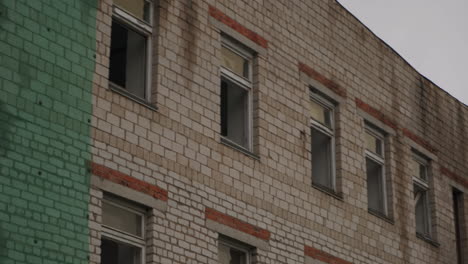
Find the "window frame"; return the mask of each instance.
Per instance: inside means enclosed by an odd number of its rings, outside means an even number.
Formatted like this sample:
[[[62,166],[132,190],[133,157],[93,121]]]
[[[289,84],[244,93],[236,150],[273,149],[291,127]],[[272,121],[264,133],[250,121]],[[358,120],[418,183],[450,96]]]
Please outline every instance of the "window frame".
[[[237,143],[230,139],[226,136],[223,136],[221,131],[221,136],[223,140],[228,142],[229,144],[249,152],[253,151],[253,85],[253,65],[255,57],[255,53],[251,51],[246,48],[240,43],[238,43],[234,40],[232,40],[227,36],[222,35],[221,44],[221,48],[226,48],[245,59],[248,61],[248,74],[247,78],[238,75],[229,69],[220,64],[220,80],[225,79],[228,81],[233,83],[246,91],[247,91],[247,118],[246,122],[247,136],[247,142],[246,146]],[[219,105],[223,104],[222,100]]]
[[[103,204],[107,203],[120,208],[136,214],[141,217],[141,237],[136,236],[109,226],[107,226],[101,221],[102,230],[101,237],[101,242],[104,238],[120,243],[130,245],[136,247],[140,249],[140,264],[146,263],[146,224],[146,218],[147,214],[143,208],[126,201],[120,198],[113,197],[106,195],[102,198],[101,207],[103,209]],[[101,218],[103,220],[103,214]],[[104,211],[101,212],[104,214]]]
[[[382,194],[383,202],[383,213],[377,210],[369,207],[369,202],[368,204],[368,210],[373,213],[381,215],[385,217],[389,217],[388,200],[387,185],[386,164],[385,159],[386,145],[385,141],[386,137],[385,133],[376,128],[372,127],[372,125],[365,123],[365,129],[364,133],[369,134],[374,137],[380,140],[381,155],[373,152],[367,149],[367,145],[365,145],[364,150],[365,161],[366,171],[366,183],[368,178],[367,169],[367,158],[380,165],[381,169]],[[367,194],[368,200],[369,201],[369,194]]]
[[[336,138],[335,111],[336,105],[331,101],[324,97],[312,91],[311,88],[309,95],[309,100],[314,102],[321,106],[325,109],[329,111],[330,127],[328,127],[312,117],[312,114],[310,117],[310,128],[312,133],[312,129],[314,129],[321,133],[330,138],[331,143],[330,152],[330,173],[329,177],[331,177],[331,188],[314,182],[314,176],[311,177],[312,181],[312,185],[321,188],[325,188],[331,191],[336,192],[336,152],[336,143],[335,136]],[[311,163],[313,162],[312,151],[312,145],[311,148]],[[311,138],[312,141],[312,134]]]
[[[425,194],[425,199],[424,203],[425,209],[425,213],[424,217],[426,220],[427,230],[427,234],[418,232],[416,214],[416,209],[417,201],[413,198],[414,206],[415,220],[415,224],[416,234],[425,238],[432,239],[433,235],[432,218],[432,209],[430,203],[431,188],[430,183],[430,159],[417,152],[413,150],[412,153],[412,161],[424,166],[425,170],[425,175],[426,179],[425,180],[420,177],[415,175],[411,175],[413,184],[413,196],[414,196],[415,187],[421,189]]]
[[[252,248],[247,245],[240,242],[234,241],[232,241],[234,240],[224,236],[220,236],[218,240],[218,262],[219,260],[219,244],[222,244],[229,247],[229,248],[233,248],[246,254],[246,264],[251,264],[252,262]]]
[[[149,4],[149,22],[137,18],[129,12],[122,8],[114,4],[112,5],[113,14],[111,20],[112,21],[116,20],[121,26],[140,34],[146,38],[145,62],[144,83],[144,92],[145,96],[141,97],[130,92],[126,88],[114,83],[109,79],[109,87],[129,97],[138,101],[150,102],[151,98],[152,62],[153,29],[154,13],[154,0],[143,0]],[[109,66],[109,77],[110,75],[110,64]],[[112,48],[110,43],[108,48]],[[110,53],[109,55],[109,63],[110,61]]]

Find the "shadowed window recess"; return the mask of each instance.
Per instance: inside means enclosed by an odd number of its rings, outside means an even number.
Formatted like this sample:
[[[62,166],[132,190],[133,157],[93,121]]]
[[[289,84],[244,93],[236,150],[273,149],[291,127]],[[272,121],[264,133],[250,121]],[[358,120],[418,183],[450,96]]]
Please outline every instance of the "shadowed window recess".
[[[335,139],[334,116],[335,105],[331,101],[320,95],[311,91],[310,96],[309,108],[310,112],[311,140],[312,179],[312,184],[316,186],[325,188],[331,191],[336,191],[335,162]]]
[[[109,79],[111,88],[127,94],[135,98],[149,100],[149,94],[151,62],[152,14],[153,5],[152,1],[144,0],[138,0],[134,1],[128,0],[118,0],[114,2],[114,9],[112,21],[110,54],[109,69]]]
[[[251,255],[251,250],[253,248],[249,246],[242,243],[223,236],[221,236],[218,245],[218,264],[252,264]]]
[[[145,241],[145,209],[124,200],[108,196],[106,196],[102,203],[102,226],[103,226],[101,250],[101,264],[140,264],[144,263]]]
[[[228,142],[250,151],[252,148],[252,90],[253,86],[252,81],[252,69],[253,53],[248,50],[240,44],[224,36],[221,49],[221,103],[221,136]]]
[[[431,210],[429,197],[430,191],[429,159],[416,152],[413,152],[413,156],[411,162],[410,171],[413,178],[413,190],[414,198],[416,229],[417,234],[426,238],[432,238],[431,215]]]
[[[365,129],[364,139],[365,147],[365,158],[367,186],[368,202],[368,210],[384,216],[388,216],[387,201],[386,176],[385,173],[385,135],[379,130],[371,126],[367,125]]]

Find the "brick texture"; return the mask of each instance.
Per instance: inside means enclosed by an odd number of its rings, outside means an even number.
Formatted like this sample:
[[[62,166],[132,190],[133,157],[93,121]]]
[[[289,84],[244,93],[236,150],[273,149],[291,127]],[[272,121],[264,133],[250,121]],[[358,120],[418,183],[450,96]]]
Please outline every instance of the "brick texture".
[[[157,105],[157,110],[109,89],[109,61],[113,5],[113,0],[100,0],[96,16],[95,67],[93,78],[91,130],[91,162],[105,166],[104,173],[132,177],[134,186],[156,186],[167,191],[167,210],[163,212],[153,209],[148,215],[147,259],[155,263],[218,263],[218,233],[207,227],[207,219],[263,237],[268,249],[254,249],[255,263],[303,263],[311,260],[304,253],[304,245],[313,245],[323,260],[311,259],[316,262],[342,259],[355,264],[456,264],[452,199],[450,195],[453,182],[440,167],[447,168],[464,180],[468,174],[466,158],[468,117],[467,107],[427,80],[335,1],[249,1],[243,0],[157,1],[152,39],[151,84],[148,104]],[[252,60],[252,104],[254,157],[224,144],[221,139],[220,115],[220,22],[266,49]],[[336,185],[339,198],[312,187],[311,139],[309,97],[309,86],[304,75],[316,80],[341,97],[335,111],[335,137]],[[368,212],[367,184],[362,110],[396,130],[385,139],[385,168],[387,179],[390,221]],[[413,148],[432,149],[435,159],[431,161],[430,203],[433,238],[440,246],[416,237],[412,166]],[[100,264],[101,214],[102,190],[92,187],[89,208],[90,264]],[[7,43],[14,42],[18,38],[8,38]],[[410,146],[408,138],[416,143]]]
[[[162,189],[157,186],[153,185],[141,180],[139,180],[116,170],[111,169],[99,164],[91,163],[91,170],[92,174],[113,182],[127,187],[146,194],[160,200],[167,201],[168,199],[168,194],[166,190]]]
[[[343,97],[346,97],[346,90],[344,89],[339,85],[335,82],[327,78],[323,75],[303,63],[299,63],[299,70],[322,84],[337,94]]]
[[[240,220],[228,215],[222,213],[210,208],[206,208],[205,213],[206,219],[209,219],[230,227],[259,238],[265,240],[270,240],[270,232],[264,229],[256,227],[250,224]]]
[[[263,47],[266,48],[268,47],[268,41],[256,33],[243,26],[219,10],[212,6],[209,6],[209,15],[230,27],[254,42]]]
[[[94,63],[97,1],[93,0],[6,0],[0,2],[0,189],[0,264],[88,263],[89,235],[88,222],[89,176],[85,161],[91,159],[90,142],[90,125],[92,109],[92,78],[94,71]]]
[[[352,263],[339,258],[334,256],[330,254],[312,247],[308,246],[304,246],[304,253],[305,255],[323,262],[325,263],[332,264],[352,264]]]

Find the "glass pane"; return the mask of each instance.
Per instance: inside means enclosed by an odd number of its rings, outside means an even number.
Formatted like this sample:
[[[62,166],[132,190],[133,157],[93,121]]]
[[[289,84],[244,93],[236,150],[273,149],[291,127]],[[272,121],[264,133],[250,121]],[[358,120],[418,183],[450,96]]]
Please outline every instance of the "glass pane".
[[[413,174],[412,175],[425,181],[427,181],[427,167],[426,165],[421,163],[414,159],[412,160],[411,169]]]
[[[141,98],[145,98],[146,66],[146,45],[147,41],[146,37],[132,30],[128,30],[127,47],[128,47],[127,58],[127,64],[126,71],[127,79],[126,86],[127,91]]]
[[[327,135],[323,133],[316,129],[312,128],[311,134],[312,138],[312,183],[333,189],[332,172],[332,166],[331,161],[332,157],[331,148],[332,139]]]
[[[319,104],[313,100],[311,100],[310,103],[310,111],[311,117],[315,120],[328,127],[331,127],[331,111],[327,108]]]
[[[219,243],[219,253],[218,257],[219,261],[220,264],[247,264],[247,255],[245,251],[242,251],[228,246],[221,243]]]
[[[421,164],[420,163],[418,167],[419,169],[419,174],[418,174],[421,179],[426,180],[427,180],[427,167],[425,165]]]
[[[382,140],[373,135],[366,131],[365,136],[365,142],[367,150],[379,155],[382,156]]]
[[[102,238],[101,253],[101,264],[141,264],[141,248],[120,242],[108,239],[104,237]]]
[[[230,49],[223,46],[221,49],[222,57],[222,66],[229,69],[230,70],[241,77],[248,78],[248,65],[249,61],[243,57],[238,54],[234,52]]]
[[[114,4],[120,8],[125,10],[137,18],[141,20],[145,21],[149,23],[149,14],[150,4],[146,2],[148,1],[142,0],[114,0]]]
[[[102,221],[104,225],[136,236],[142,237],[142,216],[133,212],[106,202],[103,202],[102,207],[103,210],[102,215]]]
[[[221,123],[222,129],[222,134],[232,141],[242,146],[247,148],[249,140],[248,111],[249,105],[248,107],[249,94],[247,90],[224,78],[223,77],[221,86],[224,91],[222,94],[221,102],[222,118]]]
[[[416,186],[414,187],[415,199],[415,204],[416,231],[421,234],[428,235],[429,235],[429,226],[427,202],[427,191],[424,190]]]
[[[383,170],[382,165],[372,160],[373,159],[366,158],[366,169],[367,179],[368,201],[368,205],[369,209],[385,214],[385,210],[384,203],[385,201],[384,196],[384,192],[383,185],[384,187],[382,171]]]

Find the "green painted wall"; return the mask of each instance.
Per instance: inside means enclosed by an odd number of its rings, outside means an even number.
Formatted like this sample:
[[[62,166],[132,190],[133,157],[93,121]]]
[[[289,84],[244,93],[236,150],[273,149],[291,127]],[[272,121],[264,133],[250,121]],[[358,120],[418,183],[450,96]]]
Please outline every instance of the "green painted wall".
[[[96,9],[98,0],[0,0],[0,264],[21,263],[88,263],[88,222],[87,217],[89,189],[89,174],[86,168],[86,161],[90,159],[90,123],[92,107],[91,100],[92,80],[94,69]]]

